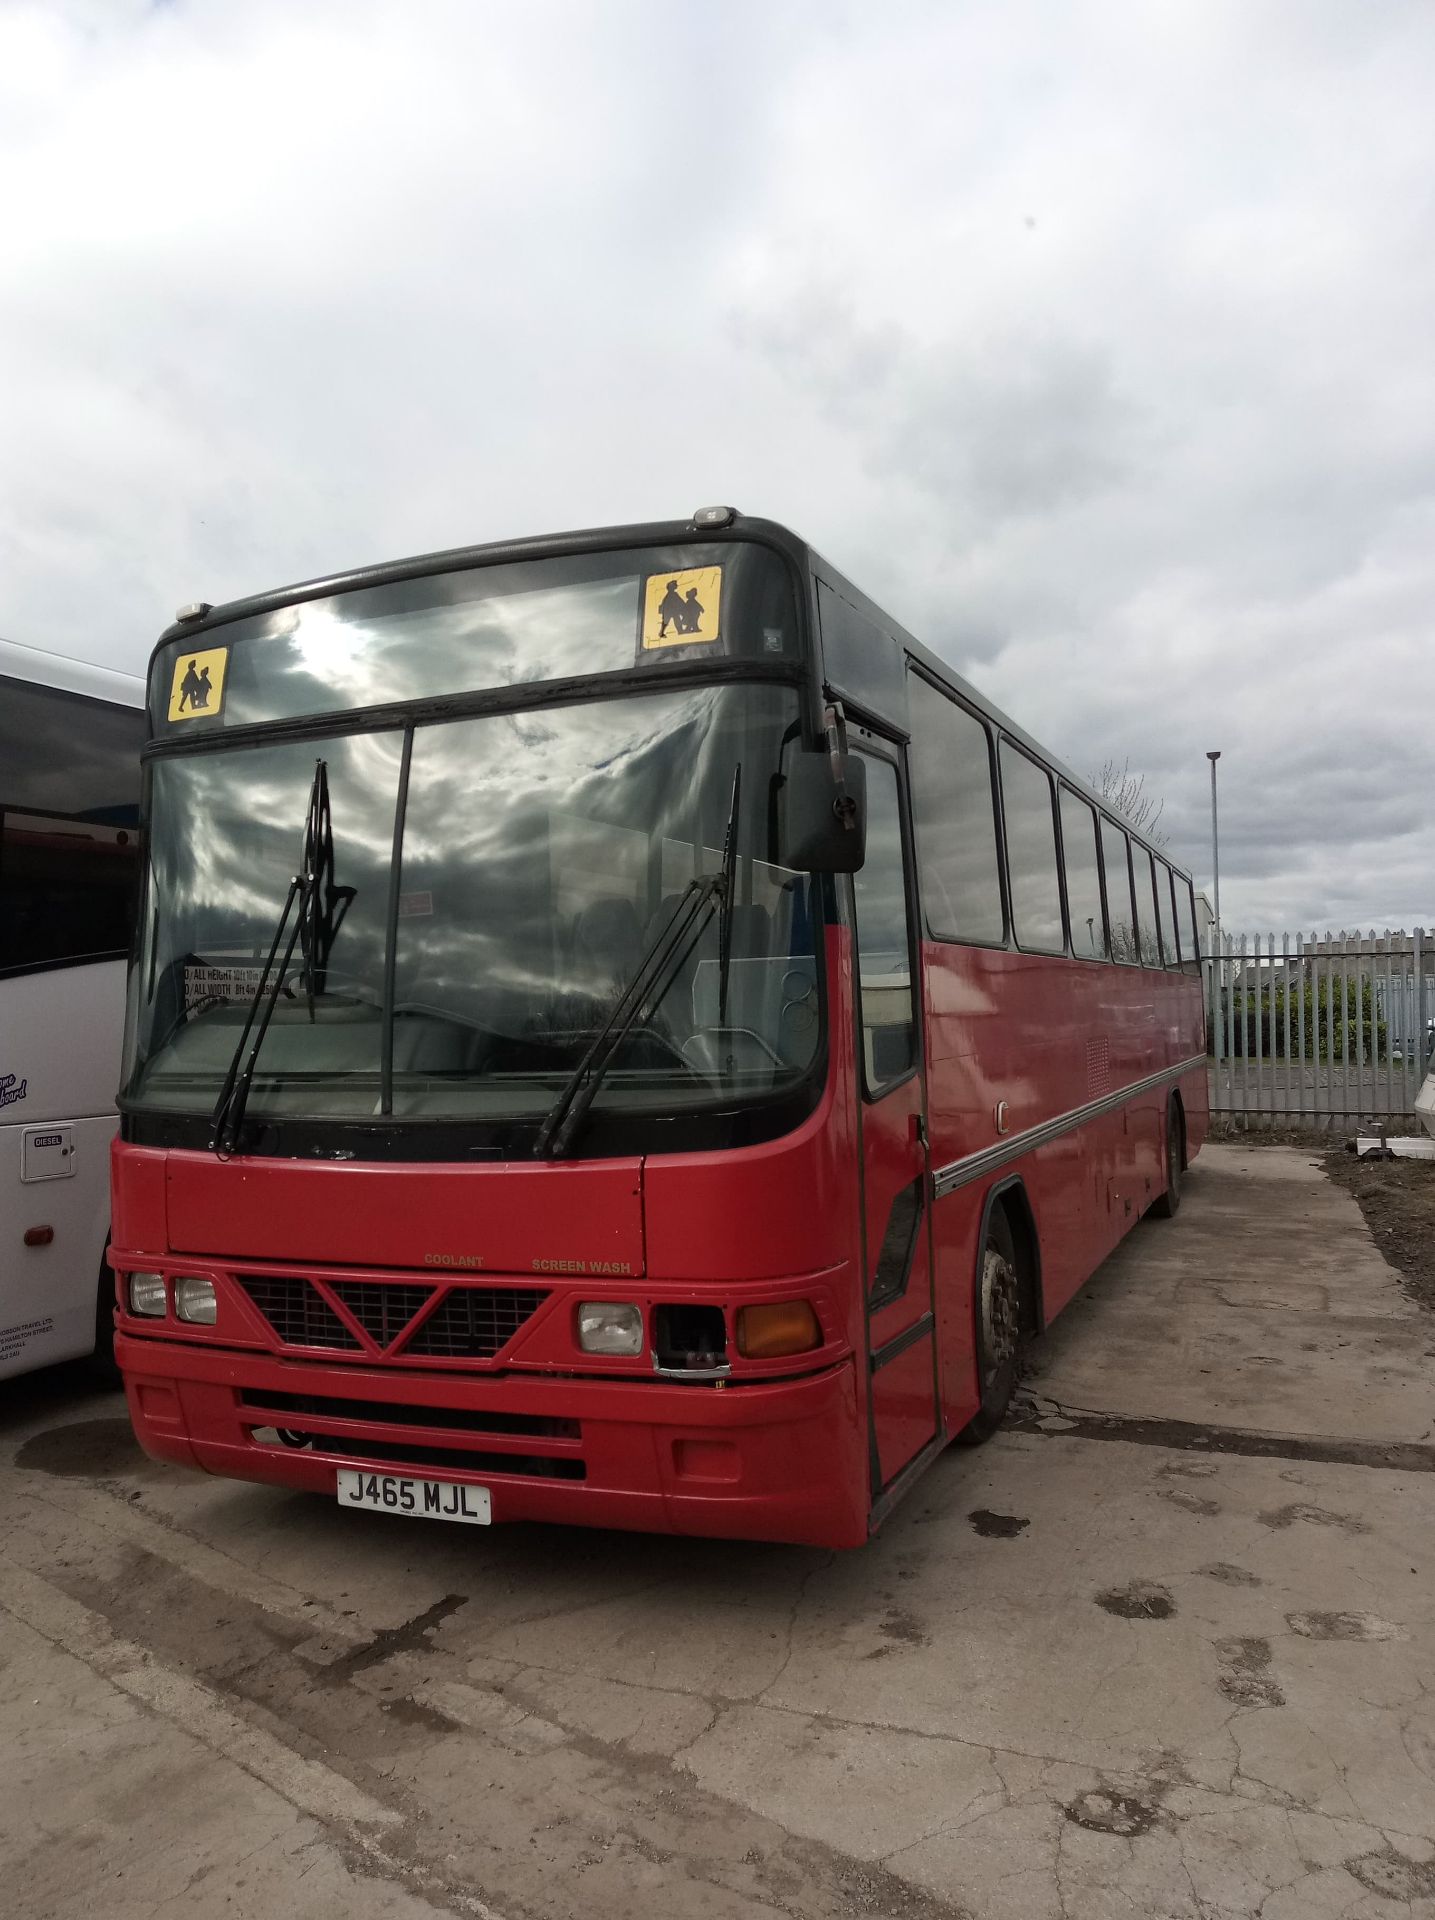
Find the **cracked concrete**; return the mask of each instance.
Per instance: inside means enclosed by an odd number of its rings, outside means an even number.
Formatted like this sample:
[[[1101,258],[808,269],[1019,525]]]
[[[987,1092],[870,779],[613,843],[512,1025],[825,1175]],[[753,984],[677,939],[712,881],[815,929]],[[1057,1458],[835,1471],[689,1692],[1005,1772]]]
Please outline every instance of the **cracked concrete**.
[[[1429,1320],[1405,1299],[1350,1202],[1299,1152],[1232,1147],[1201,1156],[1178,1221],[1142,1227],[1038,1348],[1023,1415],[982,1451],[945,1455],[869,1549],[849,1555],[536,1529],[477,1531],[409,1523],[153,1467],[128,1442],[116,1399],[69,1375],[15,1383],[1,1418],[0,1746],[7,1758],[0,1839],[15,1920],[71,1920],[102,1899],[109,1915],[474,1916],[483,1919],[890,1915],[926,1920],[1106,1920],[1119,1914],[1185,1920],[1435,1920],[1435,1489]]]

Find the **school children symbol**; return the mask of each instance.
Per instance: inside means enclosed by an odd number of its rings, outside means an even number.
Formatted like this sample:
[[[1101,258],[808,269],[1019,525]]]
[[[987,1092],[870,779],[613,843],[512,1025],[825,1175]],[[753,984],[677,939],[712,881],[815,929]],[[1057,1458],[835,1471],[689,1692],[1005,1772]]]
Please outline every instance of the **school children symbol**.
[[[221,711],[227,659],[227,647],[182,653],[174,663],[167,718],[173,722],[205,716],[214,717]]]
[[[660,572],[645,578],[641,640],[642,650],[715,643],[720,633],[721,566]]]

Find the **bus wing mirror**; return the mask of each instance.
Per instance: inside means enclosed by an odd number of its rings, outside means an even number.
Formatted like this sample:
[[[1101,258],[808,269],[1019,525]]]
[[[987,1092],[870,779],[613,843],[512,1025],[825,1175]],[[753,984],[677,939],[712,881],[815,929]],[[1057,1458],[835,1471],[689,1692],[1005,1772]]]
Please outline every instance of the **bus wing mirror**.
[[[866,809],[866,763],[857,755],[843,755],[841,781],[834,776],[832,757],[826,751],[800,751],[788,757],[777,795],[779,864],[795,870],[816,873],[856,873],[863,866],[865,855]]]

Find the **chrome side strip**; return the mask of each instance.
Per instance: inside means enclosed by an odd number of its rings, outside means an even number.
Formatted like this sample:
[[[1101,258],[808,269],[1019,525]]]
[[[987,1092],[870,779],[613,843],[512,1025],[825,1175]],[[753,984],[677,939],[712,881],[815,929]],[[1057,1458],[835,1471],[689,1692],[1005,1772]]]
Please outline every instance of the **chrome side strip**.
[[[1117,1091],[1087,1103],[996,1144],[934,1170],[933,1175],[934,1196],[938,1198],[998,1170],[1036,1148],[1049,1143],[1104,1114],[1120,1109],[1134,1098],[1173,1083],[1206,1064],[1205,1054],[1147,1076]]]

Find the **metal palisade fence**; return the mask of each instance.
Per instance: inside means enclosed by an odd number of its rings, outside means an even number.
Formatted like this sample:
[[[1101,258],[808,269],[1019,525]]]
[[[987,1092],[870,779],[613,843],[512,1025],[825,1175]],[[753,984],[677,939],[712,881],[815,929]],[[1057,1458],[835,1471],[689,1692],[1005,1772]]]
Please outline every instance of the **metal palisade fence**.
[[[1204,961],[1212,1115],[1245,1117],[1246,1124],[1350,1128],[1360,1121],[1407,1120],[1428,1067],[1435,1030],[1435,941],[1419,927],[1412,933],[1226,935]]]

